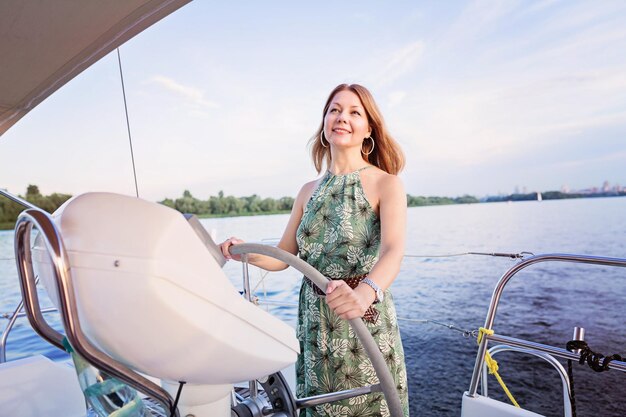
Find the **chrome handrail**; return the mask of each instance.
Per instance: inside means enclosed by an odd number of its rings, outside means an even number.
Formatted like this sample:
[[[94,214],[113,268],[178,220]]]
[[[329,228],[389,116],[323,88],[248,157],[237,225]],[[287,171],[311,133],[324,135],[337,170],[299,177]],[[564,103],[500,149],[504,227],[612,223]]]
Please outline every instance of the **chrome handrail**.
[[[0,364],[6,362],[6,345],[9,334],[21,311],[23,307],[23,300],[20,300],[18,305],[13,314],[12,314],[6,327],[3,331],[2,335],[0,338]]]
[[[488,335],[488,339],[512,346],[531,349],[550,354],[550,355],[573,361],[579,361],[581,357],[579,353],[569,351],[565,349],[561,348],[516,338],[506,336],[497,334]],[[610,369],[626,372],[626,362],[624,361],[613,360],[606,366]]]
[[[7,361],[7,355],[6,357],[7,347],[7,341],[15,323],[18,318],[22,317],[26,317],[29,315],[22,311],[24,306],[24,301],[20,300],[20,301],[12,315],[7,314],[3,314],[1,318],[10,320],[9,322],[2,332],[2,337],[0,337],[0,363],[3,363]],[[51,313],[55,313],[59,311],[53,307],[48,307],[41,310],[42,314]]]
[[[39,209],[28,209],[20,214],[16,223],[14,244],[22,295],[28,319],[35,331],[47,341],[63,350],[62,335],[51,327],[43,317],[37,294],[32,264],[30,237],[33,226],[40,231],[53,264],[54,278],[60,305],[59,313],[66,332],[66,337],[76,352],[95,367],[108,373],[161,403],[167,413],[173,408],[173,399],[165,390],[153,382],[111,358],[93,346],[82,330],[76,303],[68,258],[61,236],[49,214]],[[172,415],[179,417],[177,408]]]
[[[27,316],[28,313],[22,312],[24,303],[21,299],[17,306],[12,315],[2,318],[8,318],[9,322],[3,331],[0,340],[0,364],[5,363],[6,361],[6,348],[8,337],[17,319],[17,318]],[[58,310],[52,307],[51,308],[41,309],[41,313],[55,312]],[[39,282],[37,277],[35,280],[35,286]]]
[[[242,265],[242,270],[244,293],[244,297],[248,302],[252,302],[252,298],[250,286],[249,270],[248,266],[247,255],[243,254],[241,257]],[[250,397],[254,399],[258,396],[258,389],[257,385],[256,380],[249,380],[249,387]]]
[[[383,392],[379,384],[375,384],[336,392],[316,395],[309,397],[297,399],[295,400],[297,409],[308,408],[323,404],[351,398],[362,395],[370,394],[378,392]]]
[[[20,312],[23,308],[24,302],[22,298],[19,303],[14,312],[10,317],[9,321],[0,338],[0,364],[6,362],[6,345],[8,336],[14,325],[17,318],[22,315]],[[6,190],[0,189],[0,195],[1,195],[18,204],[28,209],[38,209],[38,207],[22,198],[9,192]],[[38,277],[35,282],[36,287]]]
[[[531,265],[546,262],[558,262],[579,263],[605,266],[626,267],[626,259],[618,258],[556,253],[537,255],[523,260],[505,272],[498,282],[493,292],[484,327],[487,330],[492,330],[498,305],[503,291],[510,280],[521,270]],[[537,350],[567,359],[579,360],[580,354],[546,345],[499,335],[489,335],[485,334],[480,343],[477,354],[469,390],[466,394],[472,397],[476,396],[487,349],[488,341],[492,340],[519,347]],[[612,361],[608,367],[626,372],[626,362]]]
[[[532,355],[544,360],[554,367],[561,379],[563,388],[564,410],[564,417],[572,417],[572,409],[570,400],[571,396],[571,391],[570,382],[566,371],[561,364],[551,355],[545,352],[513,346],[503,345],[497,345],[489,349],[489,353],[493,356],[498,353],[506,351],[510,351]],[[484,396],[488,396],[488,367],[484,364],[481,383],[481,394]]]
[[[16,203],[21,205],[26,208],[31,209],[36,208],[40,208],[22,198],[2,189],[0,189],[0,195],[4,196]]]

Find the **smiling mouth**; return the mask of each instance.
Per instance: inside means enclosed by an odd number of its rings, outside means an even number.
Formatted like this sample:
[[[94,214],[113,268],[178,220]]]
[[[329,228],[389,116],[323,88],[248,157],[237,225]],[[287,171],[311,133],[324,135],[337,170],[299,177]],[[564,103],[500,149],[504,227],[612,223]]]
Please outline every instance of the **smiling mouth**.
[[[351,132],[345,129],[341,128],[337,128],[333,129],[333,132],[340,133],[351,133]]]

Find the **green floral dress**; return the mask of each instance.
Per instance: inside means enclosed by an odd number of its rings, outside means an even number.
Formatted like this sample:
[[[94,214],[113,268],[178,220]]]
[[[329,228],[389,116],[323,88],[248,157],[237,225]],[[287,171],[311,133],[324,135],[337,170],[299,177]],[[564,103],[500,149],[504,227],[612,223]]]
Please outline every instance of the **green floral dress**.
[[[331,279],[343,279],[366,275],[377,262],[380,243],[380,220],[366,199],[360,182],[360,170],[346,175],[334,175],[329,172],[325,175],[306,206],[296,235],[300,257]],[[304,279],[300,291],[297,333],[301,350],[297,363],[297,398],[349,389],[378,383],[374,369],[363,348],[347,321],[338,317],[315,291],[309,281]],[[365,322],[381,350],[395,380],[404,409],[404,415],[408,416],[407,374],[393,299],[388,289],[382,303],[372,305],[379,313],[373,322]],[[389,416],[388,408],[382,393],[373,393],[302,410],[300,415],[308,417],[366,417]]]

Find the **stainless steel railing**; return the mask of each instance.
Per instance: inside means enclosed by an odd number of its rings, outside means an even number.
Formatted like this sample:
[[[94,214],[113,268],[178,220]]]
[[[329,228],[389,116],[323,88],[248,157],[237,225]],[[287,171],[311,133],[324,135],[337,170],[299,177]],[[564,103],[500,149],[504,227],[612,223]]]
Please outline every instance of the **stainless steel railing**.
[[[504,345],[496,345],[488,350],[492,357],[498,353],[508,351],[516,352],[534,356],[539,358],[550,364],[558,373],[562,382],[564,406],[564,417],[572,417],[572,409],[570,400],[571,396],[571,390],[570,383],[567,372],[559,362],[552,355],[539,351],[512,346]],[[483,370],[481,384],[481,392],[483,396],[488,396],[488,370],[487,366],[483,366]]]
[[[538,263],[553,262],[580,263],[594,265],[620,267],[626,267],[626,259],[594,256],[567,254],[544,254],[533,256],[523,260],[508,270],[499,280],[494,290],[484,325],[485,329],[492,330],[498,306],[505,287],[516,274],[525,268]],[[565,349],[530,341],[515,338],[498,334],[484,334],[478,349],[475,364],[469,389],[466,395],[473,397],[477,395],[477,391],[485,360],[485,355],[489,341],[499,342],[509,346],[541,352],[560,358],[579,361],[581,355],[576,352],[571,352]],[[615,360],[609,363],[609,367],[626,373],[626,362]]]
[[[9,320],[7,325],[3,331],[0,337],[0,364],[6,362],[6,346],[9,334],[18,318],[27,316],[26,312],[22,312],[24,303],[21,299],[17,306],[12,314],[5,317]],[[57,308],[51,307],[40,310],[44,314],[51,312],[56,312]],[[35,280],[35,286],[39,282],[37,277]]]
[[[2,334],[0,338],[0,364],[6,362],[6,345],[8,336],[14,325],[18,317],[25,315],[21,312],[23,308],[23,300],[20,301],[13,314],[8,317],[9,321]],[[5,197],[16,203],[21,205],[26,208],[36,209],[37,207],[25,200],[20,197],[8,192],[7,190],[0,189],[0,195]]]
[[[7,190],[0,189],[0,195],[4,196],[16,203],[21,205],[26,208],[39,208],[22,198],[6,191]]]
[[[37,229],[41,234],[53,264],[54,280],[58,294],[61,320],[64,326],[67,338],[76,352],[97,368],[108,373],[156,400],[163,405],[164,410],[171,410],[174,403],[172,398],[163,388],[127,367],[114,360],[93,346],[83,332],[78,314],[67,254],[61,237],[49,214],[39,209],[28,209],[21,213],[16,222],[14,243],[22,296],[27,316],[34,330],[47,341],[63,350],[63,336],[49,325],[43,317],[37,293],[32,263],[30,239],[32,228]],[[178,410],[174,410],[172,415],[179,416]]]

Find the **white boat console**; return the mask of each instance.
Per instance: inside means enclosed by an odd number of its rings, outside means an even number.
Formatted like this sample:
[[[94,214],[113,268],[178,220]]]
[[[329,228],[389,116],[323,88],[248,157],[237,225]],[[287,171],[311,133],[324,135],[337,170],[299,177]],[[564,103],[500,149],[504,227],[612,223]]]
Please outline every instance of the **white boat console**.
[[[163,380],[162,386],[174,397],[182,380],[186,383],[179,404],[184,415],[230,416],[230,394],[233,383],[262,377],[278,371],[295,362],[299,349],[294,330],[285,323],[246,301],[229,281],[217,261],[208,251],[183,216],[170,208],[131,197],[107,193],[89,193],[71,199],[52,216],[62,236],[70,267],[78,315],[83,332],[95,347],[117,361],[136,371]],[[42,238],[37,238],[33,251],[34,266],[57,308],[61,307],[50,256]]]

